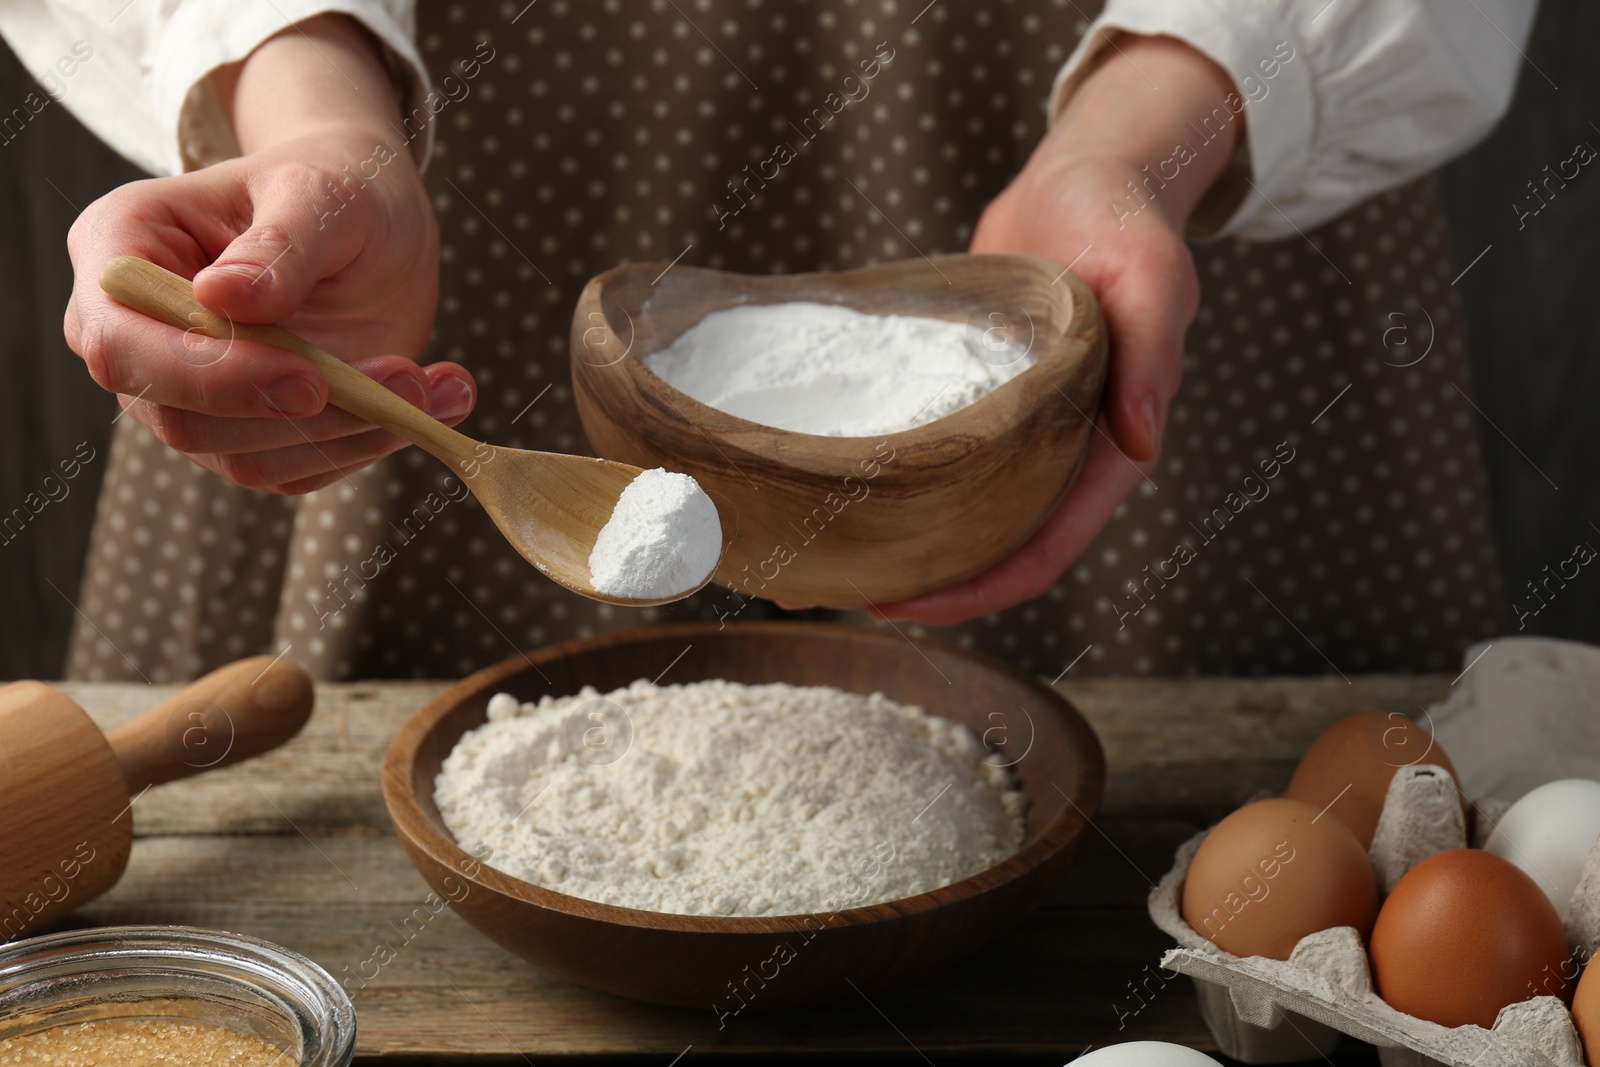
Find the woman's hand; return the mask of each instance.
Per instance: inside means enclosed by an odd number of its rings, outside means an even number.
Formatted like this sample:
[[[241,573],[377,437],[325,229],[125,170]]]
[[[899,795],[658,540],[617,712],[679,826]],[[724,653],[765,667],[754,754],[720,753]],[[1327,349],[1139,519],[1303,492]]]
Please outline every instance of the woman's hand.
[[[68,239],[76,277],[64,324],[68,344],[84,359],[93,378],[163,441],[209,469],[249,488],[292,494],[317,489],[404,446],[406,442],[342,411],[326,407],[327,385],[310,363],[292,353],[252,342],[216,340],[167,326],[115,303],[98,288],[99,271],[115,255],[137,255],[194,280],[197,298],[210,309],[239,322],[278,323],[349,361],[395,393],[452,425],[468,415],[476,389],[464,368],[444,362],[420,369],[415,362],[431,331],[437,297],[438,227],[400,128],[397,95],[364,31],[347,19],[329,16],[311,20],[262,45],[240,68],[221,77],[244,156],[184,175],[131,183],[94,202],[77,220]]]
[[[1104,407],[1077,479],[1044,525],[1015,554],[968,582],[904,601],[874,606],[874,614],[934,625],[951,624],[1016,605],[1046,592],[1100,533],[1117,507],[1155,468],[1168,411],[1181,379],[1184,332],[1198,310],[1199,286],[1182,230],[1190,213],[1234,153],[1242,114],[1184,165],[1170,163],[1176,143],[1198,140],[1185,124],[1208,114],[1233,90],[1230,78],[1210,61],[1180,42],[1162,38],[1123,38],[1081,85],[1019,176],[983,213],[971,244],[972,252],[1031,254],[1069,264],[1095,291],[1107,323],[1111,360]]]

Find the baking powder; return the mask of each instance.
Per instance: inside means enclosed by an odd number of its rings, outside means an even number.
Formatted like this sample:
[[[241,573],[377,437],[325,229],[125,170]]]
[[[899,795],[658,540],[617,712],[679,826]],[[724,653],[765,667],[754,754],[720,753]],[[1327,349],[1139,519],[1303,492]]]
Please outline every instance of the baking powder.
[[[704,403],[747,420],[792,431],[821,435],[864,436],[897,432],[944,417],[972,403],[1033,365],[1031,345],[1018,344],[986,321],[980,325],[914,316],[864,314],[849,308],[809,302],[738,306],[709,314],[665,348],[644,358],[645,365],[675,388]]]
[[[657,599],[685,595],[702,585],[720,558],[722,546],[721,526],[714,504],[692,477],[659,468],[642,472],[623,490],[608,522],[599,533],[588,560],[592,584],[601,594],[639,599]]]
[[[522,705],[504,693],[490,700],[487,724],[463,735],[435,778],[435,800],[446,825],[465,849],[491,848],[488,864],[508,874],[583,899],[660,912],[719,915],[812,914],[901,898],[949,884],[998,863],[1022,845],[1024,801],[1006,769],[966,727],[878,695],[864,696],[829,688],[742,684],[717,680],[661,688],[644,681],[605,695],[586,687],[579,694]]]

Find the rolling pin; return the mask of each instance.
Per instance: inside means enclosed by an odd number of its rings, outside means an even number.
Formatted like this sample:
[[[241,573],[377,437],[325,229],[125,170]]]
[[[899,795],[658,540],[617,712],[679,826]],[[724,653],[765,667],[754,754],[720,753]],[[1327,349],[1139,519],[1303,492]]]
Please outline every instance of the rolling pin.
[[[0,945],[36,933],[49,922],[111,888],[126,868],[133,838],[132,806],[148,787],[242,761],[271,750],[293,737],[308,720],[314,701],[311,681],[301,667],[263,655],[222,667],[129,722],[104,734],[79,705],[59,690],[33,680],[0,686]]]

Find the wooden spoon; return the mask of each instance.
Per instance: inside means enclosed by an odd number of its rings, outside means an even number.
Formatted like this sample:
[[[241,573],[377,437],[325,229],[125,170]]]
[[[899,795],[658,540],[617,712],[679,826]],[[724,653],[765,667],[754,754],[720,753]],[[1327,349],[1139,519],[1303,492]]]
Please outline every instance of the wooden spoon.
[[[227,341],[237,338],[277,346],[303,356],[317,366],[328,382],[330,403],[414,443],[457,472],[513,547],[542,573],[564,587],[593,600],[625,606],[641,607],[668,603],[690,595],[707,582],[660,599],[635,599],[603,594],[592,586],[588,561],[597,536],[610,517],[624,488],[641,472],[641,468],[613,461],[493,446],[466,437],[408,403],[332,355],[278,326],[238,323],[209,311],[195,298],[191,282],[152,263],[133,257],[117,257],[108,262],[99,278],[102,289],[125,306],[184,330]]]

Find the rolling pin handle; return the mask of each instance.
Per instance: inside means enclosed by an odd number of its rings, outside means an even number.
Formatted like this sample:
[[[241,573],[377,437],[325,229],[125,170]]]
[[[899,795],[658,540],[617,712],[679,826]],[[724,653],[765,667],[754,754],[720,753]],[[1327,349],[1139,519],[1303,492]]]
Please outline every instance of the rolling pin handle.
[[[304,670],[289,661],[264,655],[235,662],[206,675],[136,719],[106,733],[130,794],[136,797],[148,787],[246,760],[279,746],[297,734],[309,718],[314,702],[313,684]]]

